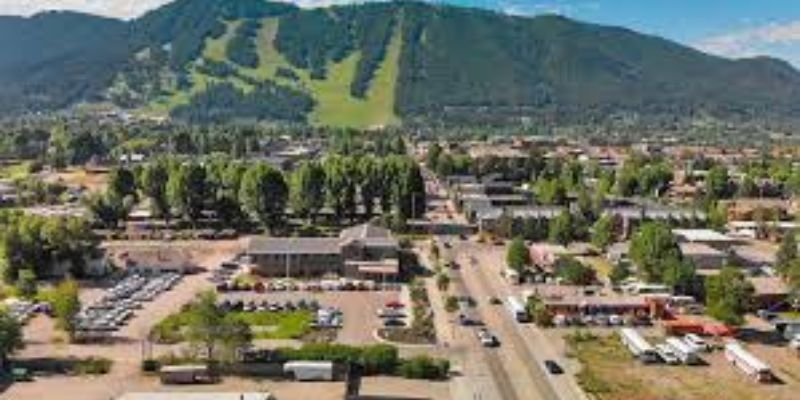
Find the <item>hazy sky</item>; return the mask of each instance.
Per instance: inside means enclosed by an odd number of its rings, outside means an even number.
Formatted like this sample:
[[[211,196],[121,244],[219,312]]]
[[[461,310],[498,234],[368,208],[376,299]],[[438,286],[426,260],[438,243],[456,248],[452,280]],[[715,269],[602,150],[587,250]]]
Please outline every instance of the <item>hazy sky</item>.
[[[438,0],[437,2],[488,8],[514,14],[531,15],[546,13],[558,13],[581,20],[628,27],[642,32],[660,35],[710,52],[731,57],[740,57],[758,55],[768,55],[783,58],[800,67],[800,0]],[[29,15],[43,10],[66,9],[122,18],[133,18],[170,0],[0,0],[0,14]],[[283,0],[307,7],[353,2],[353,0]]]

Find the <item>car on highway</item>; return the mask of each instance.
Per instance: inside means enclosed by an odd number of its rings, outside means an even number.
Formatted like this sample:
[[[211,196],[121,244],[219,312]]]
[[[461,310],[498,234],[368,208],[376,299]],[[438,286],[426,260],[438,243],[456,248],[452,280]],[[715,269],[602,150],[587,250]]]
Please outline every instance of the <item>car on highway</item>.
[[[557,375],[563,374],[564,372],[563,368],[556,362],[553,360],[548,359],[544,361],[545,368],[547,369],[550,374]]]
[[[500,343],[496,336],[489,331],[489,330],[485,328],[481,328],[477,330],[477,336],[482,346],[487,347],[499,347]]]

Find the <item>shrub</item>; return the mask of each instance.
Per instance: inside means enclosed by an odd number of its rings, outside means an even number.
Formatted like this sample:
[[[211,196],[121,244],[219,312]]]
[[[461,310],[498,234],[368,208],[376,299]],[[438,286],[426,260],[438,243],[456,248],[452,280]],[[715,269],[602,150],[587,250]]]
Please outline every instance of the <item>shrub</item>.
[[[83,359],[77,361],[74,368],[75,373],[79,375],[101,375],[106,374],[111,370],[112,361],[109,359],[101,357],[96,357],[90,356],[90,357]]]
[[[403,361],[398,370],[398,374],[407,379],[417,379],[442,380],[448,377],[450,366],[449,360],[443,359],[435,359],[426,355],[422,355]]]
[[[141,368],[142,372],[152,373],[154,372],[158,372],[160,369],[160,363],[158,360],[152,359],[144,359],[141,364]]]
[[[363,348],[360,361],[364,368],[364,373],[368,375],[381,374],[391,374],[396,370],[399,360],[398,351],[396,347],[385,344],[378,344]]]

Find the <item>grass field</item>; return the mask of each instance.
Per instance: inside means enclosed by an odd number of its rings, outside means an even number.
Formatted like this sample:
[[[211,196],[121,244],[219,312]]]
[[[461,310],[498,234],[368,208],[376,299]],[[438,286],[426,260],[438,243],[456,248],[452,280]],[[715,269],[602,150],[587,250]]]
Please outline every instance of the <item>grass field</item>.
[[[241,21],[225,21],[226,29],[225,33],[218,38],[207,38],[205,42],[203,53],[203,57],[215,61],[227,61],[226,48],[228,43],[233,37],[237,29],[241,24]]]
[[[577,375],[578,382],[584,390],[597,400],[701,400],[714,399],[737,400],[754,400],[758,399],[783,400],[797,399],[796,394],[800,387],[795,377],[800,369],[800,361],[784,348],[750,344],[750,348],[759,358],[774,366],[780,366],[776,371],[783,382],[779,384],[759,384],[754,382],[726,360],[721,351],[702,355],[707,365],[688,366],[644,365],[635,360],[623,346],[616,335],[592,337],[585,335],[572,336],[567,339],[571,353],[580,361],[581,370]],[[652,344],[663,339],[650,338]]]
[[[277,312],[262,311],[264,312],[231,312],[227,314],[230,318],[238,319],[251,327],[255,339],[289,339],[298,338],[309,332],[313,314],[309,311]],[[168,343],[176,343],[184,340],[184,329],[189,322],[189,312],[180,312],[169,316],[157,324],[153,329],[153,335],[159,342]]]

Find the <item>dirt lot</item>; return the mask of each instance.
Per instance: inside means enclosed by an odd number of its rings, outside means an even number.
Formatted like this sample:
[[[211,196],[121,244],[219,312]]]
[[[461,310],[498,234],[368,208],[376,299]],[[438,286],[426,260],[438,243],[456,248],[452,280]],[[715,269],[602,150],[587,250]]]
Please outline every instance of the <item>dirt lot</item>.
[[[212,287],[207,281],[207,273],[187,276],[172,290],[161,295],[153,302],[147,303],[123,329],[116,333],[113,341],[105,344],[77,345],[64,343],[62,334],[54,330],[53,321],[48,318],[41,316],[30,321],[25,328],[26,348],[14,356],[19,359],[56,358],[98,356],[109,358],[114,362],[111,372],[107,375],[95,378],[62,376],[36,377],[35,381],[15,384],[0,394],[0,399],[24,399],[51,398],[56,387],[59,399],[92,400],[105,400],[128,391],[148,390],[147,381],[140,377],[139,369],[143,354],[142,340],[154,324],[167,315],[178,310],[182,305],[194,298],[197,292]],[[209,269],[218,267],[220,262],[229,259],[240,248],[237,242],[176,242],[169,245],[172,249],[178,249],[176,254],[189,255],[196,264]],[[151,254],[157,246],[163,253],[163,245],[144,242],[120,242],[105,245],[115,251],[127,251],[133,254]],[[102,295],[103,285],[82,290],[82,301],[87,302]],[[160,346],[153,351],[157,353],[171,351],[169,347]]]
[[[714,399],[737,400],[784,400],[797,399],[800,388],[800,359],[790,353],[786,348],[761,344],[749,344],[748,349],[775,369],[775,373],[781,382],[772,384],[757,384],[725,360],[723,351],[702,355],[707,365],[689,366],[644,365],[634,360],[614,336],[606,336],[578,344],[574,353],[583,365],[582,385],[593,392],[598,400],[699,400]]]

